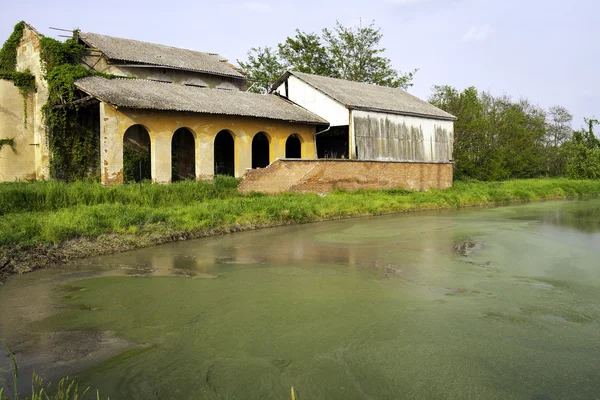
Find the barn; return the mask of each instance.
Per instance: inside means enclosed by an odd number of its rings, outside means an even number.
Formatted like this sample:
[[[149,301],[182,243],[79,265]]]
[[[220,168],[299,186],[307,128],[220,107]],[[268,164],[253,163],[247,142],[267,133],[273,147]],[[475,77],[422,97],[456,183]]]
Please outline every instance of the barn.
[[[317,136],[318,158],[343,158],[361,160],[434,162],[452,162],[453,123],[456,118],[450,114],[400,89],[381,86],[291,71],[287,71],[273,86],[273,92],[318,115],[329,122],[330,129]]]

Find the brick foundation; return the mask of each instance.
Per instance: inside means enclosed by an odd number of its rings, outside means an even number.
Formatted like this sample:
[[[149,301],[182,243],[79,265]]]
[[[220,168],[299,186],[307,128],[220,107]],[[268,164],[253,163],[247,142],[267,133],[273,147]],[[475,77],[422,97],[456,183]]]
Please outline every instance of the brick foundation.
[[[403,188],[409,190],[427,190],[431,188],[447,188],[452,186],[453,167],[451,163],[392,162],[378,161],[334,160],[294,160],[278,159],[267,167],[262,169],[248,170],[239,186],[239,190],[243,193],[254,191],[275,194],[289,191],[301,193],[328,193],[337,189],[351,190],[364,189],[382,189]]]

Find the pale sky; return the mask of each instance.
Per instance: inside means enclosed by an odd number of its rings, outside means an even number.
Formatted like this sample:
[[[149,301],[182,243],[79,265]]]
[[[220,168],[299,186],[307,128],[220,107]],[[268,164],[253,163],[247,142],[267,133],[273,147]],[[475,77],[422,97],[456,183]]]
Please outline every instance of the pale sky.
[[[314,1],[236,0],[208,1],[107,0],[100,2],[77,2],[62,0],[0,0],[0,43],[7,39],[15,23],[23,19],[37,28],[43,34],[56,37],[58,33],[48,27],[73,29],[158,43],[202,51],[217,52],[235,63],[252,47],[275,45],[294,33],[296,28],[308,32],[320,31],[323,27],[334,27],[336,19],[345,25],[368,24],[373,19],[384,35],[382,42],[395,68],[404,71],[419,69],[410,92],[424,99],[430,95],[432,85],[447,84],[462,89],[472,85],[497,95],[508,94],[515,98],[526,97],[533,103],[545,108],[556,104],[565,106],[575,117],[573,127],[580,128],[584,117],[600,117],[600,81],[597,77],[600,45],[600,1],[596,0],[426,0]]]

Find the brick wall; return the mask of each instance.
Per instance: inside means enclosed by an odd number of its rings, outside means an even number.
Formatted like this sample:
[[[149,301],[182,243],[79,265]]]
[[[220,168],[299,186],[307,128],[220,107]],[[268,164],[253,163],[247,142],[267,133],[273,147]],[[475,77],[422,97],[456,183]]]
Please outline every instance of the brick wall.
[[[239,186],[239,190],[244,193],[255,191],[273,194],[289,191],[301,193],[328,193],[336,189],[354,190],[359,189],[381,189],[402,188],[410,190],[427,190],[431,188],[447,188],[452,186],[452,177],[453,169],[451,163],[392,162],[384,161],[328,160],[292,160],[278,159],[266,168],[260,169],[248,170]]]

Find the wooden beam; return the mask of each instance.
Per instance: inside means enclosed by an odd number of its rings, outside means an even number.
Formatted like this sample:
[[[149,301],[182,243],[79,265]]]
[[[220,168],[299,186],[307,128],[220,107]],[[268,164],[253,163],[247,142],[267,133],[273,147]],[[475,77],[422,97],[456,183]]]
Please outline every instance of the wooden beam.
[[[69,108],[73,106],[80,105],[86,105],[95,103],[101,101],[97,100],[94,96],[86,96],[86,97],[79,99],[67,104],[62,104],[53,106],[53,109],[58,109]]]

